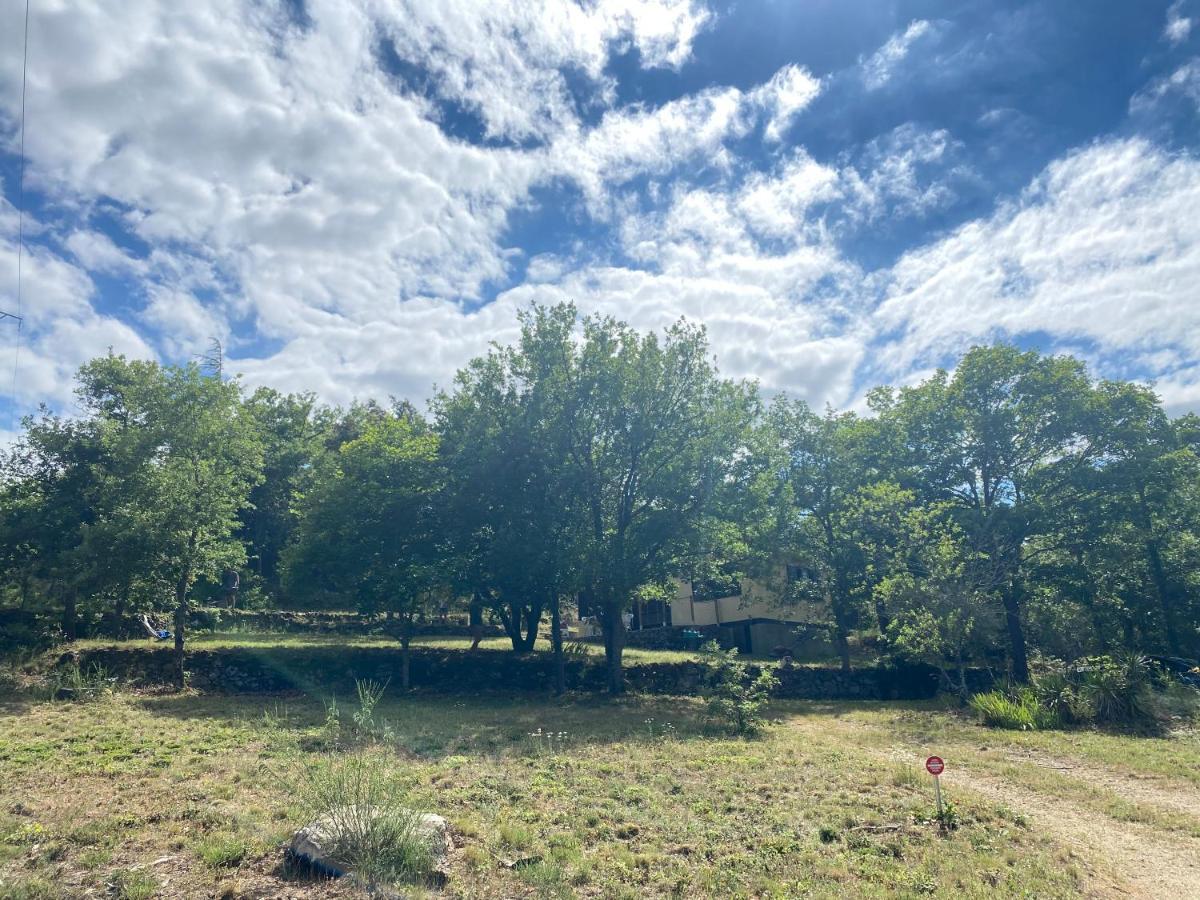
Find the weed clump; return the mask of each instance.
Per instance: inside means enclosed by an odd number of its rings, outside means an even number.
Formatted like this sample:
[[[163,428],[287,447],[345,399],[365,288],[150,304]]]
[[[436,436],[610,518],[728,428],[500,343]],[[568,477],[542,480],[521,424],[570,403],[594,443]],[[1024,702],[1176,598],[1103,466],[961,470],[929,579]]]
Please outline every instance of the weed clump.
[[[432,870],[436,855],[436,840],[424,823],[424,817],[407,805],[407,791],[393,768],[393,756],[384,750],[366,747],[297,762],[290,785],[298,806],[312,823],[312,828],[331,875],[349,871],[369,886],[417,882]]]
[[[105,668],[97,663],[93,663],[83,670],[77,661],[72,660],[70,664],[55,670],[51,683],[50,696],[52,700],[82,703],[93,702],[111,697],[114,692],[116,679],[110,676]]]

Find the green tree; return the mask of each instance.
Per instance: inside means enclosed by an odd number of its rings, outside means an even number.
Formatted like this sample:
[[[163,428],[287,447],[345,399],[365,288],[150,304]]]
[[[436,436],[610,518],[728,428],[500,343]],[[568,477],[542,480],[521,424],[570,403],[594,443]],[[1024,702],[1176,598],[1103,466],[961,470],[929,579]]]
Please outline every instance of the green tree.
[[[438,437],[418,419],[390,414],[372,418],[358,435],[320,459],[313,483],[301,501],[296,543],[285,553],[285,583],[290,594],[320,602],[322,598],[351,599],[363,613],[392,612],[398,617],[402,659],[401,679],[404,690],[410,686],[410,642],[416,620],[445,581],[445,552],[438,507],[444,481],[438,455]]]
[[[576,319],[575,309],[567,305],[533,308],[521,314],[521,337],[513,347],[496,347],[458,372],[453,393],[442,393],[433,402],[447,477],[446,523],[456,557],[459,590],[487,599],[501,620],[517,653],[532,650],[544,609],[549,609],[559,692],[565,690],[561,634],[561,601],[579,588],[579,493],[569,468],[570,392],[574,354],[572,333]]]
[[[850,413],[817,416],[802,402],[783,397],[772,404],[768,419],[776,437],[780,461],[776,470],[786,486],[780,497],[784,527],[780,534],[783,553],[818,574],[815,581],[798,582],[791,587],[797,599],[826,603],[833,619],[835,644],[844,672],[851,667],[848,635],[859,624],[870,593],[866,585],[867,561],[858,527],[863,519],[861,492],[873,476],[862,451],[869,426]]]
[[[244,547],[236,537],[238,517],[261,473],[261,448],[254,425],[241,401],[240,384],[205,375],[195,363],[181,367],[152,367],[148,383],[126,392],[92,376],[103,373],[86,368],[82,376],[97,407],[111,415],[118,402],[135,425],[107,431],[105,439],[115,457],[128,461],[123,468],[131,475],[125,489],[126,503],[133,507],[153,541],[152,554],[156,576],[173,587],[175,670],[176,685],[183,687],[187,625],[193,586],[200,577],[217,581],[224,570],[244,563]],[[97,369],[122,366],[124,359],[108,356]]]
[[[623,691],[622,656],[625,639],[621,615],[641,587],[664,583],[693,569],[698,559],[709,556],[721,534],[717,497],[747,448],[751,429],[760,411],[755,388],[719,378],[710,357],[704,329],[680,322],[661,335],[639,333],[612,318],[585,318],[569,382],[570,398],[565,406],[572,479],[581,496],[583,577],[588,593],[599,610],[605,639],[610,691]]]
[[[240,533],[248,548],[250,567],[264,589],[279,602],[281,590],[280,560],[284,549],[291,540],[296,524],[295,507],[307,473],[321,449],[321,438],[329,434],[329,427],[323,429],[317,415],[315,394],[284,394],[269,388],[259,388],[245,402],[247,412],[254,424],[263,448],[263,478],[252,488],[249,505],[242,511]]]
[[[958,522],[974,550],[985,555],[1003,576],[999,590],[1004,612],[1013,678],[1028,680],[1027,644],[1023,619],[1024,603],[1029,588],[1027,552],[1030,540],[1047,526],[1044,511],[1055,503],[1063,467],[1087,465],[1098,450],[1082,429],[1091,386],[1081,363],[1069,357],[1049,357],[1004,345],[972,348],[962,359],[952,377],[942,370],[922,384],[897,393],[877,392],[871,398],[876,410],[903,436],[903,467],[926,501],[951,501]]]

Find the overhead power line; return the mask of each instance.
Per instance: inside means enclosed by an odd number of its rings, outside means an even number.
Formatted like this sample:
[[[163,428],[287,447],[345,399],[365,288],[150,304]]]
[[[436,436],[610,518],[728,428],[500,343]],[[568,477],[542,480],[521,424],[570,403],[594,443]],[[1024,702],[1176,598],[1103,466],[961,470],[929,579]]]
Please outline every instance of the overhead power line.
[[[9,429],[13,430],[17,405],[18,377],[24,318],[23,311],[23,232],[25,206],[24,189],[25,164],[26,100],[30,11],[30,0],[26,0],[25,7],[24,34],[20,111],[20,128],[17,196],[18,225],[17,262],[16,313],[0,311],[0,320],[15,319],[17,329],[14,355]]]

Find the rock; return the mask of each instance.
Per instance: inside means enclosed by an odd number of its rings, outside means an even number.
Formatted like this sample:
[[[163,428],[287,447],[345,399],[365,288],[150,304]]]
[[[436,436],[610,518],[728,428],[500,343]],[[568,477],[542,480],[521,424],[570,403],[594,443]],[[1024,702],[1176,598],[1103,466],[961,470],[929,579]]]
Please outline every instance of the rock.
[[[337,823],[332,815],[327,814],[318,818],[296,832],[288,848],[290,854],[320,873],[335,877],[352,874],[349,864],[338,858],[336,849],[341,837],[337,832]],[[441,869],[447,853],[454,848],[448,823],[442,816],[430,813],[419,814],[417,828],[428,844],[432,855],[430,871],[417,874],[440,881]],[[366,815],[378,814],[373,810],[366,810]]]

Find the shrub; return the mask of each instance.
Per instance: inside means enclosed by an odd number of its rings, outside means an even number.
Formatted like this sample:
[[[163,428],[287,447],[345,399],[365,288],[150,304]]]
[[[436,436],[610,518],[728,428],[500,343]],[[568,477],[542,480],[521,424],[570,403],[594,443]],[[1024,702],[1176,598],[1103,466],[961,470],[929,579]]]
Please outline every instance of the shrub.
[[[764,668],[756,678],[750,680],[747,664],[737,658],[737,650],[722,651],[716,641],[710,641],[702,649],[709,671],[704,698],[708,717],[730,733],[745,736],[758,734],[766,724],[760,711],[780,683],[770,670]]]
[[[1095,711],[1089,699],[1079,689],[1063,671],[1050,671],[1034,679],[1032,687],[1039,706],[1061,722],[1067,724],[1082,724],[1094,721]]]
[[[1025,730],[1050,728],[1060,725],[1097,725],[1157,729],[1173,718],[1192,718],[1200,713],[1200,691],[1183,684],[1168,682],[1155,689],[1155,677],[1144,656],[1131,655],[1117,658],[1106,656],[1091,657],[1067,669],[1058,664],[1037,675],[1029,686],[975,695],[969,703],[985,725]]]
[[[1054,715],[1039,706],[1036,695],[1028,688],[1013,692],[1006,692],[998,690],[974,695],[970,701],[970,705],[985,725],[1016,730],[1036,730],[1054,727],[1057,721]]]
[[[1092,657],[1076,668],[1080,694],[1091,709],[1097,723],[1118,725],[1147,724],[1157,719],[1157,712],[1151,688],[1151,673],[1146,659],[1136,654],[1116,659],[1106,656]]]
[[[406,804],[407,792],[396,776],[392,766],[393,756],[384,750],[359,749],[312,760],[304,758],[296,764],[290,787],[299,806],[310,819],[324,819],[334,840],[330,855],[368,884],[385,884],[415,881],[432,867],[433,853],[429,835],[421,828],[421,815]]]

